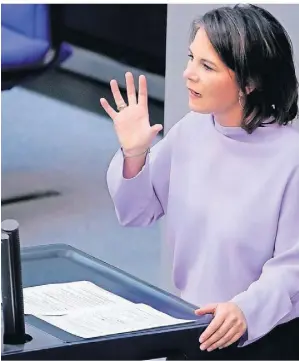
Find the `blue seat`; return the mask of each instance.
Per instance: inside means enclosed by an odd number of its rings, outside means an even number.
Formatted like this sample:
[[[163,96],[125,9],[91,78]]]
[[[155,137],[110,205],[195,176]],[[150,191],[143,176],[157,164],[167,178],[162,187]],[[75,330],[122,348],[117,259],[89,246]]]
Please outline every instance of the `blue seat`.
[[[32,4],[1,4],[1,46],[1,90],[8,90],[22,83],[27,80],[40,75],[49,69],[60,64],[70,56],[72,52],[70,45],[62,41],[60,28],[61,20],[60,5]],[[28,200],[37,199],[58,193],[51,190],[42,193],[34,192],[24,195],[19,195],[6,199],[2,199],[2,205]]]
[[[2,46],[1,62],[4,69],[10,69],[14,67],[21,67],[19,65],[34,64],[40,61],[44,58],[47,53],[49,49],[49,44],[47,41],[39,39],[32,39],[25,36],[7,28],[2,27],[2,32],[1,36]]]
[[[7,90],[29,78],[34,77],[39,75],[51,67],[61,63],[71,55],[71,48],[68,44],[63,42],[59,35],[60,16],[59,11],[61,6],[57,5],[35,4],[1,4],[1,10],[2,14],[1,19],[1,39],[2,45],[1,54],[2,76],[2,90]]]

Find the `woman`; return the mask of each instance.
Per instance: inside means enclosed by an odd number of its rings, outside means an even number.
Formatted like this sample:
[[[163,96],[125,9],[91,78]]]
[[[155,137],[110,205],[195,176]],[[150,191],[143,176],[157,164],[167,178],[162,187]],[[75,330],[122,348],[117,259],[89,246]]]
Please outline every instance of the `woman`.
[[[215,351],[202,357],[225,357],[229,354],[218,350],[236,343],[240,346],[237,357],[262,358],[291,357],[292,341],[289,336],[299,316],[299,134],[291,124],[298,112],[298,90],[290,40],[282,25],[264,9],[250,5],[246,6],[224,7],[213,10],[194,22],[189,53],[189,60],[184,76],[189,93],[190,112],[170,130],[164,138],[150,150],[153,139],[161,129],[161,125],[150,126],[147,104],[147,90],[145,76],[139,77],[139,94],[136,100],[133,75],[126,73],[128,104],[123,100],[115,80],[111,80],[111,89],[119,112],[114,111],[105,99],[101,99],[102,106],[113,120],[121,148],[112,160],[107,174],[108,186],[120,223],[125,226],[146,226],[166,215],[168,245],[173,251],[173,280],[183,299],[200,307],[195,311],[197,315],[212,313],[214,318],[199,340],[201,350]]]

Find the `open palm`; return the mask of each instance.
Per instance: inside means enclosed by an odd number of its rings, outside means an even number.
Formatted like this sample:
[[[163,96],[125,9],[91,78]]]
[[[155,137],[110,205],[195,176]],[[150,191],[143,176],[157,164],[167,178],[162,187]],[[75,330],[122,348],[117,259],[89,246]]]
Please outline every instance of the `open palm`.
[[[151,143],[155,137],[162,129],[162,125],[157,125],[151,126],[149,119],[147,86],[145,76],[141,75],[139,78],[139,85],[138,98],[137,100],[133,75],[129,71],[126,75],[126,83],[128,103],[127,106],[121,94],[116,80],[112,80],[110,83],[112,93],[117,107],[122,107],[121,111],[115,111],[110,105],[106,99],[102,98],[100,100],[101,104],[106,112],[110,117],[113,120],[116,133],[121,146],[125,151],[143,151],[150,147]]]

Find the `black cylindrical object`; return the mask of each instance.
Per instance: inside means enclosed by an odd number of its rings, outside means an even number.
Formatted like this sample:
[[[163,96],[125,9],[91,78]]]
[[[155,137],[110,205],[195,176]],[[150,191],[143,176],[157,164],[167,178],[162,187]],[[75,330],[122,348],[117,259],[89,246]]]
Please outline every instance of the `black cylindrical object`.
[[[26,341],[24,314],[24,306],[22,280],[20,247],[19,232],[19,224],[14,220],[6,220],[1,223],[1,266],[2,300],[4,335],[3,337],[4,343],[19,344],[27,342]]]

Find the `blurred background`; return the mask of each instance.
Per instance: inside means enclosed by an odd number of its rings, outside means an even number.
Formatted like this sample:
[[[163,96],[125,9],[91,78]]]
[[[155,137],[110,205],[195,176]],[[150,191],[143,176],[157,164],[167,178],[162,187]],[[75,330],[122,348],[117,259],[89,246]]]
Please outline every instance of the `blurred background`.
[[[164,109],[167,5],[130,5],[126,4],[96,5],[71,4],[47,5],[16,4],[12,5],[1,5],[2,47],[1,51],[2,77],[2,219],[13,218],[19,222],[22,247],[45,244],[64,243],[71,245],[154,284],[159,284],[160,232],[158,224],[146,229],[123,228],[118,224],[106,184],[106,172],[110,161],[119,146],[112,123],[100,105],[99,100],[103,96],[115,107],[109,85],[110,79],[116,79],[124,91],[126,71],[132,71],[137,81],[138,74],[146,74],[148,82],[150,119],[152,123],[164,123]]]
[[[153,284],[175,293],[170,280],[171,258],[165,247],[163,220],[148,228],[125,228],[119,227],[106,185],[106,172],[111,159],[118,148],[118,144],[112,123],[101,108],[99,102],[100,97],[105,97],[112,102],[108,81],[115,78],[124,89],[124,73],[131,70],[137,80],[138,74],[145,74],[148,81],[150,119],[152,124],[163,123],[165,132],[188,111],[187,95],[182,76],[187,59],[190,24],[195,17],[221,4],[199,5],[125,4],[93,5],[73,4],[45,5],[18,4],[14,5],[1,5],[2,114],[2,185],[2,219],[15,218],[20,224],[21,246],[61,243],[69,244]],[[272,12],[285,26],[293,42],[297,68],[299,57],[299,5],[262,5]]]

